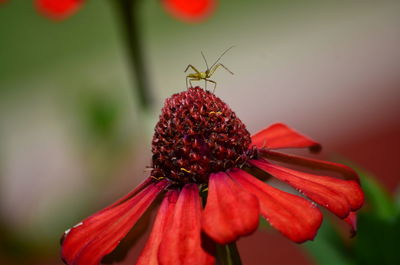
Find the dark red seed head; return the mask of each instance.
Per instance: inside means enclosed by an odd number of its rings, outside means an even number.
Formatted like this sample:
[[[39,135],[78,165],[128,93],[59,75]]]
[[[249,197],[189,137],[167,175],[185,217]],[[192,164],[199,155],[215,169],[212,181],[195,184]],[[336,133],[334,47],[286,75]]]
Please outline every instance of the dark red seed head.
[[[239,167],[247,161],[252,155],[248,149],[251,142],[250,135],[245,126],[227,104],[210,92],[199,87],[195,87],[174,95],[167,99],[161,113],[159,121],[156,125],[152,143],[152,164],[153,169],[152,176],[156,178],[167,178],[179,184],[188,183],[208,183],[208,178],[211,173],[228,170],[235,167]]]

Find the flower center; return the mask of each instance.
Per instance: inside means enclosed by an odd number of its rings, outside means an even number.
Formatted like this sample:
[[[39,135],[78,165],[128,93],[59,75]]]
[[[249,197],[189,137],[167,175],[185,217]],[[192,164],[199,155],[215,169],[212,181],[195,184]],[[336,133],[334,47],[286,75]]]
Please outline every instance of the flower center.
[[[152,177],[157,178],[167,178],[179,184],[184,183],[208,183],[208,178],[211,173],[228,170],[235,167],[239,167],[254,155],[249,148],[251,141],[250,135],[245,126],[227,104],[210,92],[199,87],[195,87],[174,95],[167,99],[161,113],[159,121],[156,126],[152,142]]]

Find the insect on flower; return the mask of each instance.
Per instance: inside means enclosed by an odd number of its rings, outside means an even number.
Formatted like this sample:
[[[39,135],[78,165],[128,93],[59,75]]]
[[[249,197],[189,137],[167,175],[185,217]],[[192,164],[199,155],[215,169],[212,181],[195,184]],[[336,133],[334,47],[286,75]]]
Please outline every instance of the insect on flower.
[[[150,176],[135,189],[109,206],[88,217],[64,233],[62,241],[62,259],[69,265],[99,265],[104,257],[113,251],[158,197],[163,197],[148,239],[135,265],[215,265],[215,242],[225,246],[257,230],[260,215],[284,236],[296,243],[301,243],[314,238],[322,222],[321,206],[349,224],[354,232],[356,228],[356,211],[363,205],[364,197],[357,175],[351,168],[335,163],[286,154],[275,150],[291,148],[307,148],[314,153],[322,149],[320,144],[281,123],[276,123],[252,135],[228,105],[211,92],[198,87],[193,87],[167,98],[154,131],[152,143],[152,159]],[[272,186],[265,181],[273,177],[296,189],[301,194],[292,194]],[[342,174],[343,178],[320,174],[318,170]],[[290,168],[299,166],[314,171],[310,174]]]
[[[223,67],[226,70],[231,74],[233,75],[233,71],[232,73],[227,67],[220,63],[218,63],[223,56],[231,49],[235,46],[231,46],[223,52],[215,62],[209,68],[207,61],[203,52],[201,52],[201,54],[204,60],[207,67],[206,71],[202,72],[200,71],[192,65],[190,63],[187,67],[184,72],[187,72],[189,68],[190,68],[195,71],[195,73],[191,73],[186,76],[186,84],[187,88],[189,88],[188,84],[190,84],[190,87],[194,87],[193,86],[191,81],[197,81],[204,80],[205,82],[205,89],[207,89],[207,81],[213,83],[214,85],[213,92],[215,91],[216,85],[217,83],[213,80],[209,79],[219,67]]]

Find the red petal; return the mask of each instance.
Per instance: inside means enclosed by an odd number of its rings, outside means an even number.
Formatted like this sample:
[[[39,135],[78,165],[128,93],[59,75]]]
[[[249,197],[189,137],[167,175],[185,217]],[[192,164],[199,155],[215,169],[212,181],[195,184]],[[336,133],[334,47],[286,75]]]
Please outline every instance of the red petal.
[[[102,211],[109,210],[107,209],[113,208],[118,205],[128,200],[133,197],[144,189],[152,183],[154,183],[154,181],[151,177],[148,178],[144,180],[133,190],[121,198],[116,201],[112,204],[103,209]]]
[[[349,214],[351,210],[358,210],[362,205],[364,200],[363,193],[359,185],[355,181],[347,180],[343,180],[325,176],[321,176],[300,172],[271,164],[265,161],[259,160],[252,160],[250,163],[294,187],[309,198],[328,209],[341,218],[345,218]]]
[[[186,184],[180,194],[175,207],[173,218],[170,218],[166,226],[168,228],[165,233],[161,243],[158,255],[160,265],[186,265],[197,264],[201,265],[214,264],[214,260],[213,256],[206,252],[202,247],[200,217],[201,219],[201,203],[197,185],[193,184]]]
[[[185,22],[199,22],[203,20],[209,16],[215,10],[216,4],[216,0],[162,0],[162,4],[167,12],[173,16]]]
[[[212,239],[221,244],[226,244],[235,241],[241,236],[250,234],[257,229],[259,220],[259,206],[257,198],[245,190],[231,179],[226,173],[220,172],[221,173],[212,174],[209,179],[207,203],[202,215],[202,225],[203,229]]]
[[[264,183],[242,170],[237,170],[229,173],[236,180],[247,190],[259,199],[261,214],[268,220],[270,224],[294,242],[301,243],[307,240],[312,240],[315,236],[319,228],[322,221],[322,215],[318,208],[310,202],[300,197],[277,189]]]
[[[340,164],[327,161],[323,161],[315,159],[306,158],[294,155],[290,155],[277,152],[264,150],[260,150],[261,154],[266,158],[276,161],[282,162],[290,164],[297,165],[312,169],[321,170],[325,170],[339,173],[343,175],[347,179],[354,180],[359,182],[359,178],[357,174],[354,170],[347,166]]]
[[[350,233],[351,233],[351,237],[354,237],[356,235],[357,229],[357,214],[354,212],[350,212],[350,214],[344,220],[345,222],[349,224],[351,228]]]
[[[160,207],[149,238],[142,252],[137,261],[136,265],[158,265],[158,252],[161,241],[165,232],[169,228],[165,225],[169,222],[168,220],[173,217],[174,210],[178,196],[178,191],[171,190],[166,194]]]
[[[84,1],[82,0],[36,0],[35,3],[37,9],[40,13],[49,18],[55,20],[62,20],[72,15],[78,11],[82,5]]]
[[[161,190],[167,186],[167,182],[160,182],[149,185],[134,197],[112,208],[107,208],[89,217],[65,233],[64,239],[62,243],[62,257],[65,262],[70,265],[92,265],[99,264],[100,260],[107,254],[111,252],[119,243],[121,239],[125,236],[146,210],[154,200]]]
[[[257,133],[251,137],[252,141],[252,145],[254,145],[258,148],[261,149],[265,148],[269,149],[292,148],[302,148],[307,147],[313,152],[318,152],[322,149],[320,144],[288,127],[284,124],[280,123],[276,123]]]

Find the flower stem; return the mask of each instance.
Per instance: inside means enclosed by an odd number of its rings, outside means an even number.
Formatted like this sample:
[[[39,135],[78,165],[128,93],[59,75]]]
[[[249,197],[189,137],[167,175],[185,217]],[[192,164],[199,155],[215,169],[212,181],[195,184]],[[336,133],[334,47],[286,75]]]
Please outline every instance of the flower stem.
[[[118,0],[114,1],[119,11],[122,26],[125,37],[128,50],[128,56],[133,71],[136,84],[135,85],[135,93],[138,98],[138,101],[142,109],[147,110],[152,106],[148,76],[145,65],[143,47],[140,38],[140,32],[139,25],[140,27],[139,14],[140,10],[139,6],[139,0]]]
[[[217,258],[219,262],[220,265],[242,265],[241,259],[235,242],[232,243],[224,245],[217,245]]]

